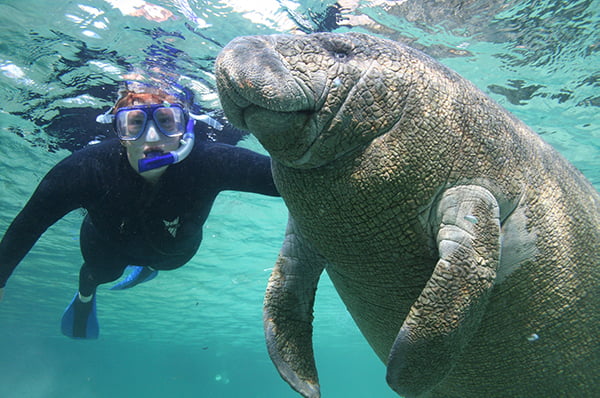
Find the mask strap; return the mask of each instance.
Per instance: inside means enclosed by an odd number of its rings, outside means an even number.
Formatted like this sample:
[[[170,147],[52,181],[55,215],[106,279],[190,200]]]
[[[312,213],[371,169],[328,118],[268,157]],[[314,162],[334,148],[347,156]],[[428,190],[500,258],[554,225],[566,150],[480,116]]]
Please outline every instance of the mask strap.
[[[101,114],[96,117],[96,122],[103,124],[110,124],[112,123],[114,119],[114,115],[111,114],[112,110],[113,112],[114,107],[109,108],[105,113]]]
[[[223,130],[224,126],[216,120],[213,118],[205,114],[201,115],[194,114],[190,112],[189,113],[189,117],[194,120],[202,122],[219,131]]]

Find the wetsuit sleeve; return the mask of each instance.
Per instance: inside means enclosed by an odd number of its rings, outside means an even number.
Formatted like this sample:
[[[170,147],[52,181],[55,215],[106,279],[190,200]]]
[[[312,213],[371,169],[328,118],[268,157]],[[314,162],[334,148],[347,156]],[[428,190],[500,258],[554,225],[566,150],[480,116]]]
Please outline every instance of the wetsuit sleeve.
[[[229,150],[225,150],[220,157],[221,169],[221,176],[223,184],[222,190],[229,190],[242,191],[262,194],[272,196],[280,196],[275,186],[272,175],[270,158],[247,149],[238,147],[227,146]]]
[[[42,180],[28,202],[13,221],[0,242],[0,287],[4,287],[8,279],[16,267],[44,232],[57,221],[71,211],[81,206],[81,199],[77,191],[81,186],[71,171],[77,172],[66,159],[50,170]]]

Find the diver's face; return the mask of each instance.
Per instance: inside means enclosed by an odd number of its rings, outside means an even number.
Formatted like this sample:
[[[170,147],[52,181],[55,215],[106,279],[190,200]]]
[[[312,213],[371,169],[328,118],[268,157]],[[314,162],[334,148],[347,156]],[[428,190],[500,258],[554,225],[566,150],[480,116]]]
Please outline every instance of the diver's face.
[[[130,141],[121,141],[122,145],[126,148],[128,161],[132,168],[143,177],[150,179],[161,176],[168,166],[165,166],[140,173],[138,166],[138,161],[147,157],[153,157],[163,155],[179,148],[180,144],[180,137],[168,137],[161,133],[155,125],[154,121],[150,120],[147,124],[146,129],[142,136],[136,140]]]
[[[180,144],[181,134],[171,134],[176,127],[183,125],[183,120],[176,120],[177,116],[184,117],[176,112],[179,108],[173,108],[172,112],[159,107],[154,111],[149,110],[146,106],[168,103],[175,104],[174,98],[145,93],[128,93],[119,104],[119,108],[115,110],[117,135],[122,138],[121,143],[126,148],[128,161],[132,168],[149,182],[156,182],[165,171],[169,165],[141,172],[139,170],[138,162],[142,159],[160,156],[179,148]],[[160,124],[161,131],[156,123]],[[124,108],[131,109],[126,112]],[[141,108],[134,108],[141,105]]]

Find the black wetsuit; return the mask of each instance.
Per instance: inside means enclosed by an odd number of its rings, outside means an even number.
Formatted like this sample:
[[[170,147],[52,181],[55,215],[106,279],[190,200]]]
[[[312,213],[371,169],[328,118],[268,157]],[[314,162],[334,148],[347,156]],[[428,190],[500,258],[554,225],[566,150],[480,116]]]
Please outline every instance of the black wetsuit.
[[[278,196],[271,174],[269,158],[245,149],[220,143],[197,142],[191,154],[181,163],[169,166],[158,182],[153,186],[132,169],[128,162],[125,150],[117,139],[111,139],[76,152],[63,160],[48,172],[26,205],[9,227],[0,244],[0,287],[4,287],[9,276],[45,230],[72,210],[79,208],[88,210],[81,228],[80,243],[84,261],[80,274],[80,292],[85,295],[93,293],[97,285],[115,280],[120,277],[127,265],[149,266],[158,270],[169,270],[182,266],[194,256],[202,240],[202,228],[218,193],[225,190],[243,191]]]

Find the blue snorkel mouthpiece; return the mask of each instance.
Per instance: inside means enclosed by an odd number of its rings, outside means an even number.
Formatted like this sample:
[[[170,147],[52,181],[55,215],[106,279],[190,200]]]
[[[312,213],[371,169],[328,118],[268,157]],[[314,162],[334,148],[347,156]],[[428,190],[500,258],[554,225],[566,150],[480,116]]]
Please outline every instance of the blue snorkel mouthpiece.
[[[180,162],[186,158],[193,149],[195,139],[194,128],[195,120],[191,117],[187,124],[185,132],[180,142],[181,144],[179,148],[166,154],[160,156],[141,159],[138,162],[138,168],[139,172],[143,172],[155,169],[161,167]]]

